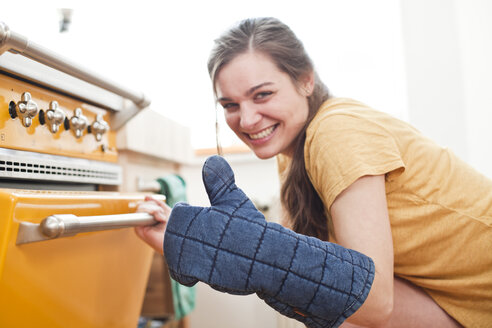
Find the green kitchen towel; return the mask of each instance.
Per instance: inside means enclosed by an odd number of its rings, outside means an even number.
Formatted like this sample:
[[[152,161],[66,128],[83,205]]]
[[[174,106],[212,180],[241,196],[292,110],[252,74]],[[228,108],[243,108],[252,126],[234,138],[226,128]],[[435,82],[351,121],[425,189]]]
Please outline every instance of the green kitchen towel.
[[[175,320],[178,320],[189,314],[195,308],[196,287],[187,287],[180,284],[171,278],[171,284],[175,316]],[[171,208],[178,202],[187,202],[186,193],[186,184],[183,178],[175,174],[171,174],[157,179],[157,181],[161,187],[160,194],[166,195],[166,202]]]

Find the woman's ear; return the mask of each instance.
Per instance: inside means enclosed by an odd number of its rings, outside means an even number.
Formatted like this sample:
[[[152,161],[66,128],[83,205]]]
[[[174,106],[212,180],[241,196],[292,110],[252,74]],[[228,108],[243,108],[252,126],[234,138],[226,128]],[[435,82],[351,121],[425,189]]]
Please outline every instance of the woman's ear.
[[[305,75],[301,80],[301,89],[304,95],[307,97],[311,96],[313,92],[314,88],[314,71],[311,71],[311,72]]]

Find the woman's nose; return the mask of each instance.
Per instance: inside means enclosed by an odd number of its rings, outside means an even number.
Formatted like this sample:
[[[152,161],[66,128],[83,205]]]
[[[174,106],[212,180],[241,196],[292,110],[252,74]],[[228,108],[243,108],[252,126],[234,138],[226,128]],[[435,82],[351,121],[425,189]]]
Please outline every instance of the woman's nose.
[[[245,130],[253,128],[261,119],[261,115],[258,111],[253,108],[249,106],[244,106],[241,108],[240,127]]]

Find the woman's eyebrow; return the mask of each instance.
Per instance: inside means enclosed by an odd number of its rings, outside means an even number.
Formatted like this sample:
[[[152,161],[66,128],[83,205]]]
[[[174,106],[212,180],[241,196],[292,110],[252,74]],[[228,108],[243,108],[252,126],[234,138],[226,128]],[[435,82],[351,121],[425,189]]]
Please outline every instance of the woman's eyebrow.
[[[231,101],[231,98],[223,97],[219,98],[216,100],[219,102],[227,101]]]
[[[253,92],[262,87],[267,85],[271,85],[274,83],[272,82],[265,82],[263,83],[262,83],[251,88],[246,92],[246,96],[248,96],[252,94]]]
[[[245,95],[248,96],[249,96],[253,93],[258,89],[265,86],[275,84],[272,82],[266,82],[262,83],[252,87],[246,91]],[[222,97],[217,99],[218,102],[225,101],[232,101],[232,99],[227,97]]]

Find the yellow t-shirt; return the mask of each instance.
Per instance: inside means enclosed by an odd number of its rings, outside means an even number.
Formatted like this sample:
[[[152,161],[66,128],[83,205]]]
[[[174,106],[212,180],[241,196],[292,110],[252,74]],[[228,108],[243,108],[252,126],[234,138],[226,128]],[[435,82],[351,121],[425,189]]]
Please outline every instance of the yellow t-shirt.
[[[492,182],[454,155],[450,150],[441,147],[421,134],[409,124],[350,99],[333,98],[325,102],[308,128],[305,145],[305,165],[311,181],[324,203],[329,218],[329,209],[337,196],[357,179],[365,175],[386,175],[386,193],[394,247],[394,273],[421,287],[447,312],[466,327],[492,327]],[[283,170],[289,160],[279,154],[279,169]]]

